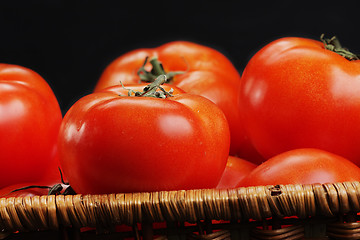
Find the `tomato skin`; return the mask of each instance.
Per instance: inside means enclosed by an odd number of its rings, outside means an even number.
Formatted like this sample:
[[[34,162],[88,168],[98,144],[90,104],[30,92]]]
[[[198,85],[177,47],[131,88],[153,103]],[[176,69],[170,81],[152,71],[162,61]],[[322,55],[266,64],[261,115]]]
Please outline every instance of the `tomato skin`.
[[[39,183],[34,183],[31,182],[27,183],[19,183],[12,185],[10,185],[0,189],[0,198],[20,197],[31,197],[36,196],[47,195],[49,190],[50,189],[42,188],[31,188],[17,191],[13,191],[15,190],[26,187],[31,186],[49,186],[47,185],[43,185]]]
[[[295,38],[282,38],[268,44],[253,56],[243,72],[240,90],[240,110],[244,116],[244,127],[255,147],[266,159],[288,150],[299,148],[318,148],[338,154],[360,165],[360,107],[360,60],[349,61],[337,54],[324,48],[323,43],[313,40],[293,37]]]
[[[60,183],[61,183],[61,176],[63,181],[64,182],[68,182],[67,179],[62,170],[59,158],[59,154],[57,154],[57,155],[50,165],[45,169],[44,170],[45,174],[42,177],[38,182],[51,183],[55,183],[53,184]]]
[[[266,161],[257,167],[238,184],[238,187],[276,185],[280,184],[284,185],[289,184],[310,184],[321,183],[319,184],[351,181],[360,181],[360,168],[350,161],[340,156],[323,150],[310,148],[292,150],[282,153]]]
[[[127,84],[123,86],[118,84],[118,85],[111,86],[101,90],[97,91],[97,93],[101,93],[99,92],[106,93],[112,93],[118,95],[124,96],[128,96],[129,92],[129,88],[130,89],[134,91],[138,91],[140,92],[149,84],[142,83],[138,84]],[[175,86],[174,86],[167,84],[163,84],[162,86],[164,90],[168,92],[171,90],[173,91],[173,95],[183,94],[186,92],[185,91]]]
[[[226,167],[220,180],[216,188],[219,189],[226,189],[235,188],[241,180],[245,177],[253,170],[258,166],[255,164],[246,160],[232,156],[229,156],[227,162]]]
[[[0,150],[1,154],[0,161],[1,166],[0,173],[0,188],[10,185],[18,183],[40,180],[44,174],[44,169],[51,164],[57,153],[57,137],[62,117],[60,108],[56,98],[50,87],[40,75],[33,71],[24,67],[8,64],[0,64],[0,136]]]
[[[45,181],[41,180],[37,182],[30,182],[18,183],[11,185],[5,187],[0,189],[0,198],[21,197],[30,197],[37,196],[48,195],[51,187],[55,185],[60,184],[62,188],[62,192],[69,186],[65,184],[62,184],[60,180],[56,181],[49,181],[51,180]],[[43,187],[47,187],[48,188],[43,188]]]
[[[229,124],[231,135],[231,139],[230,154],[239,156],[248,159],[253,159],[258,162],[264,160],[260,156],[254,149],[247,138],[243,128],[238,105],[238,91],[240,83],[240,75],[230,61],[222,54],[214,49],[195,43],[183,41],[175,41],[167,43],[156,48],[143,48],[131,51],[119,57],[109,64],[102,74],[94,90],[96,92],[109,86],[118,85],[120,81],[125,84],[134,83],[139,83],[140,78],[137,74],[138,69],[143,65],[146,57],[157,57],[162,64],[166,72],[185,71],[183,74],[176,75],[170,83],[180,88],[189,93],[200,95],[209,99],[215,103],[224,112]],[[150,71],[151,66],[148,62],[146,66]]]
[[[30,182],[25,182],[17,183],[1,188],[0,189],[0,198],[3,197],[9,198],[10,197],[19,197],[48,195],[49,191],[49,188],[41,188],[35,187],[12,192],[14,190],[30,186],[44,186],[51,187],[57,184],[61,184],[63,180],[66,184],[67,180],[63,175],[61,180],[61,175],[59,169],[60,165],[58,157],[56,157],[49,166],[43,169],[44,174],[41,179],[36,181]],[[64,189],[69,186],[62,184],[62,186]]]
[[[215,187],[219,180],[226,164],[230,142],[230,134],[225,116],[217,106],[207,99],[197,95],[185,94],[180,94],[164,99],[145,97],[136,97],[120,96],[114,93],[113,89],[88,95],[82,98],[73,105],[66,114],[62,123],[59,136],[59,149],[61,166],[71,185],[77,193],[90,194],[190,189]]]

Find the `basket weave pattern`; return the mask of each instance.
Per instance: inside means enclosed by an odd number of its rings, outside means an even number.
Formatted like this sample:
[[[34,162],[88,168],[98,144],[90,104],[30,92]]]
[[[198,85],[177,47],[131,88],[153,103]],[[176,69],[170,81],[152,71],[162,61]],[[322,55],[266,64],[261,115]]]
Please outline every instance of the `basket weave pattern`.
[[[210,189],[154,192],[150,193],[135,193],[96,195],[68,195],[0,198],[0,226],[3,238],[18,230],[18,234],[48,232],[57,233],[66,229],[67,234],[77,232],[78,236],[89,236],[90,232],[80,232],[81,227],[90,227],[96,229],[96,236],[111,236],[111,234],[119,234],[117,239],[121,239],[121,233],[115,233],[115,226],[125,224],[133,227],[133,231],[124,235],[136,238],[152,239],[156,237],[160,239],[170,239],[175,236],[184,236],[180,239],[301,239],[308,237],[320,239],[332,238],[339,239],[360,239],[360,225],[357,214],[360,210],[360,182],[345,182],[328,184],[262,186],[222,190]],[[152,229],[152,222],[166,222],[166,229]],[[186,226],[183,222],[196,223],[196,225]],[[212,220],[224,220],[215,224]],[[137,229],[137,224],[141,224],[141,230]]]

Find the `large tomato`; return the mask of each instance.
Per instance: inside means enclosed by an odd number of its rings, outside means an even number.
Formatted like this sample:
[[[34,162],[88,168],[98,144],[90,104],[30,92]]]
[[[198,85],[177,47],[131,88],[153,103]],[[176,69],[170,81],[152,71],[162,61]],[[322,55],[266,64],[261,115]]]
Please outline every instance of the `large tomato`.
[[[47,167],[51,165],[57,153],[57,138],[62,118],[60,107],[54,94],[49,86],[46,82],[40,75],[29,69],[20,66],[7,64],[0,64],[0,155],[0,188],[17,183],[32,181],[36,181],[42,178]]]
[[[323,150],[308,148],[296,149],[285,152],[275,156],[258,166],[253,171],[240,181],[238,187],[273,185],[284,184],[310,184],[321,183],[319,184],[329,183],[351,181],[360,181],[360,168],[350,161],[340,156]]]
[[[184,93],[172,93],[172,96],[167,96],[170,87],[164,86],[164,92],[155,89],[143,91],[133,90],[140,96],[128,96],[130,86],[118,86],[110,89],[88,95],[77,101],[66,114],[62,123],[59,136],[59,151],[62,168],[71,185],[77,193],[88,193],[93,194],[123,192],[152,191],[206,188],[215,187],[221,176],[226,164],[230,141],[230,135],[226,119],[222,111],[212,102],[201,96]],[[153,91],[150,97],[149,91]]]
[[[303,38],[290,37],[279,39],[268,44],[252,57],[243,72],[240,91],[240,110],[244,116],[244,126],[254,146],[266,159],[288,150],[307,147],[323,149],[340,155],[360,165],[360,62],[357,57],[341,47],[336,39],[323,39],[323,42]]]
[[[197,94],[205,97],[209,99],[219,106],[224,113],[228,121],[231,134],[231,139],[230,154],[235,155],[258,162],[262,160],[249,142],[243,129],[238,106],[238,92],[240,81],[240,75],[231,62],[221,53],[209,47],[190,42],[180,41],[174,41],[155,48],[144,48],[131,51],[119,57],[106,67],[96,86],[95,92],[107,87],[115,85],[119,85],[120,81],[125,84],[134,83],[139,83],[140,78],[144,81],[151,81],[157,76],[161,74],[167,73],[169,77],[168,83],[177,86],[189,93]],[[142,67],[147,58],[151,59]]]

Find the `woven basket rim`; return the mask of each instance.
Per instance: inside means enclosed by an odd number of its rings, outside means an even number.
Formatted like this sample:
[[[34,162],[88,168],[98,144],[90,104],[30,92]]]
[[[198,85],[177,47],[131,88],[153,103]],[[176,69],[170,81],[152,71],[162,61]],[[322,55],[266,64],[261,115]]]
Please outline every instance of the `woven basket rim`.
[[[193,222],[217,220],[223,220],[246,224],[250,221],[265,221],[269,219],[282,219],[294,216],[299,220],[317,217],[327,220],[347,214],[355,214],[360,212],[360,182],[355,181],[351,182],[345,182],[318,184],[298,184],[245,187],[230,189],[206,189],[148,192],[92,195],[60,195],[0,198],[0,226],[4,232],[50,230],[57,230],[60,226],[83,227],[94,227],[111,228],[116,225],[127,224],[159,222]]]

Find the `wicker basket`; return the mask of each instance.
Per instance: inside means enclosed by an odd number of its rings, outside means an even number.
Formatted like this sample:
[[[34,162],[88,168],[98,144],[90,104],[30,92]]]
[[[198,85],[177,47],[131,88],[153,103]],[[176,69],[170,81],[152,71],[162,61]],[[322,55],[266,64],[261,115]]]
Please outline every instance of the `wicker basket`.
[[[262,186],[222,190],[210,189],[179,191],[168,191],[145,193],[112,194],[104,195],[68,195],[0,198],[0,226],[2,230],[0,238],[9,239],[124,239],[128,238],[143,239],[321,239],[360,239],[360,226],[358,213],[360,209],[360,182],[346,182],[327,184]],[[153,227],[156,222],[163,223],[158,227]],[[131,226],[126,228],[120,226]]]

